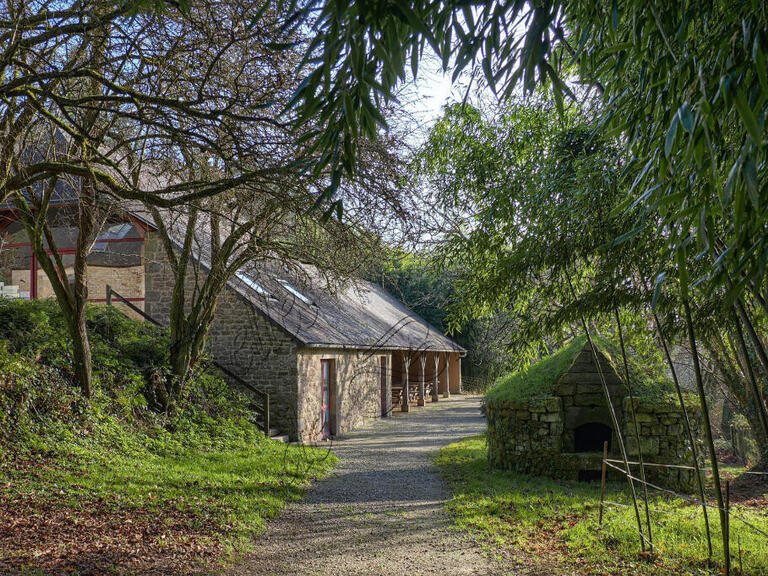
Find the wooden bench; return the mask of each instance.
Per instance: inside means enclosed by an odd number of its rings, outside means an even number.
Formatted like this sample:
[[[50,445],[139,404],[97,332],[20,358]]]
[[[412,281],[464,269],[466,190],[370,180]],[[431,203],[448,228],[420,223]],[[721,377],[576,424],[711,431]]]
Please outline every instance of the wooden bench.
[[[403,386],[398,386],[392,385],[392,406],[400,405],[402,402]]]
[[[396,385],[392,384],[392,406],[397,406],[401,405],[403,401],[404,385]],[[409,382],[408,389],[409,397],[409,403],[413,404],[417,403],[419,398],[420,382]],[[431,382],[425,382],[425,399],[431,397],[434,384]]]

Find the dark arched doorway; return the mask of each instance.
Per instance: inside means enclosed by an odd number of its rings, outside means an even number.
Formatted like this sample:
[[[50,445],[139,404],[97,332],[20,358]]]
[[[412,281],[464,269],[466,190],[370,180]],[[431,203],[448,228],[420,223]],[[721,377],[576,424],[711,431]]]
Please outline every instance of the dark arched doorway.
[[[591,422],[580,425],[574,429],[574,446],[575,452],[602,452],[603,448],[604,442],[608,442],[608,449],[611,450],[612,429],[608,426],[602,423],[596,422]]]

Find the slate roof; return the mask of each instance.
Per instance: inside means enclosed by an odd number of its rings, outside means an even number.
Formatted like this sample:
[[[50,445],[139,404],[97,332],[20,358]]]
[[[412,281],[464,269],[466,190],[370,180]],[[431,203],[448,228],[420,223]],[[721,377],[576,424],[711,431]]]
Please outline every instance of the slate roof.
[[[288,266],[281,266],[272,261],[251,262],[228,282],[229,286],[275,324],[284,329],[301,345],[309,347],[326,348],[439,351],[466,352],[463,348],[430,324],[377,284],[356,278],[341,282],[328,277],[311,265],[293,262]],[[197,229],[196,256],[205,267],[208,263],[209,231],[202,225]],[[177,214],[166,221],[166,228],[182,235],[185,228],[183,218]],[[137,205],[133,205],[131,213],[154,227],[151,216]]]
[[[379,285],[359,279],[352,280],[332,292],[325,287],[326,282],[312,266],[300,265],[303,272],[300,276],[290,269],[275,271],[259,267],[258,273],[251,268],[250,279],[241,274],[230,281],[230,285],[267,317],[288,332],[304,346],[337,348],[393,350],[397,349],[465,352],[461,347],[407,307]],[[288,283],[288,289],[281,280]]]

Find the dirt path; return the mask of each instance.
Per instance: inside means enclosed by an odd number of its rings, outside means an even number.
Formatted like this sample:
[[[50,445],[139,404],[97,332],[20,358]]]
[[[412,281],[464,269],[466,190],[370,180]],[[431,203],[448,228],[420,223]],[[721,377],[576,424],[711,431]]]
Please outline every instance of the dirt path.
[[[410,576],[432,574],[444,576],[501,574],[505,572],[485,557],[475,545],[451,527],[451,522],[442,507],[450,495],[432,462],[435,451],[448,443],[485,430],[485,423],[479,412],[479,399],[455,397],[387,419],[378,420],[334,443],[333,449],[340,459],[336,473],[312,487],[304,501],[289,507],[281,517],[270,524],[266,533],[258,540],[256,550],[232,572],[239,576],[316,575],[395,575]]]

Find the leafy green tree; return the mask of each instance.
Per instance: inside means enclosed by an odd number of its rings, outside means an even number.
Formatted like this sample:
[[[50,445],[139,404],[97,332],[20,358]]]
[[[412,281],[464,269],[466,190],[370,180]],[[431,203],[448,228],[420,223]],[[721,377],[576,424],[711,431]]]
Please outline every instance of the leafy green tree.
[[[415,253],[398,248],[389,248],[385,246],[382,250],[382,255],[366,274],[368,279],[379,284],[440,331],[449,334],[468,351],[462,363],[462,380],[464,389],[485,390],[502,374],[511,368],[511,357],[507,349],[512,335],[518,324],[504,311],[481,317],[467,316],[459,325],[451,322],[448,316],[448,309],[456,304],[456,285],[463,272],[459,267],[441,264],[437,255],[426,251]]]
[[[768,111],[768,75],[766,65],[768,16],[761,2],[676,2],[628,0],[597,3],[588,0],[532,2],[367,2],[363,4],[341,0],[309,0],[297,3],[295,25],[310,19],[316,32],[305,57],[304,80],[294,99],[302,120],[313,124],[318,164],[333,164],[338,183],[342,170],[352,173],[359,139],[373,136],[385,122],[378,109],[394,95],[395,88],[410,73],[416,76],[423,51],[433,50],[456,76],[466,69],[478,66],[489,86],[506,99],[522,91],[531,93],[542,85],[550,88],[558,105],[572,93],[573,80],[583,83],[602,101],[601,127],[622,140],[619,149],[634,180],[634,198],[654,212],[672,232],[665,237],[670,248],[692,243],[711,255],[709,273],[722,285],[724,271],[730,268],[736,294],[746,289],[765,292],[766,236],[765,116]],[[715,235],[711,219],[729,218],[732,224]]]

